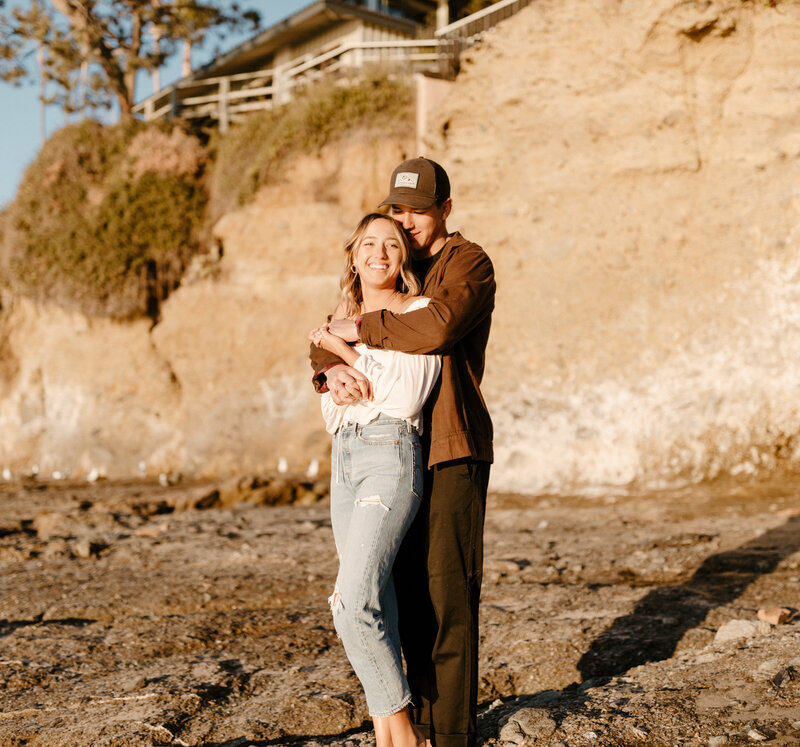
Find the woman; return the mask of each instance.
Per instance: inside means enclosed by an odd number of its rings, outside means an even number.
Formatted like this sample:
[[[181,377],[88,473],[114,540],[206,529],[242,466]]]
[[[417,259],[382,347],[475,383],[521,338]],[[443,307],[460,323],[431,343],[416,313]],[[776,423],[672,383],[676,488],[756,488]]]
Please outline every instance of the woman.
[[[322,410],[327,429],[332,435],[331,517],[340,566],[334,592],[330,600],[335,626],[350,661],[363,686],[375,728],[377,747],[412,747],[426,742],[424,736],[412,725],[408,712],[411,694],[402,669],[395,597],[391,577],[392,566],[402,539],[418,509],[422,493],[422,468],[419,438],[422,407],[440,374],[440,356],[411,355],[394,351],[370,349],[360,344],[353,347],[328,331],[327,325],[310,331],[311,342],[340,356],[344,362],[362,372],[371,381],[371,398],[351,405],[336,405],[328,392],[322,396]],[[341,282],[342,295],[333,319],[355,318],[361,313],[384,309],[400,314],[426,305],[429,299],[416,296],[421,286],[410,268],[410,251],[404,232],[391,217],[375,213],[365,216],[346,243],[346,266]]]

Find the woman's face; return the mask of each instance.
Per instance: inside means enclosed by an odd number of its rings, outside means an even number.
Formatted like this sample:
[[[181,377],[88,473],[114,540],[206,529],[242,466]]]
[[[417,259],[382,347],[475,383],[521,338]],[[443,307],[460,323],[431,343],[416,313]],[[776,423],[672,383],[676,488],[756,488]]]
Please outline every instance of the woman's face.
[[[356,251],[355,265],[363,286],[379,289],[389,288],[394,289],[403,263],[403,248],[398,238],[391,218],[374,220],[368,225]]]

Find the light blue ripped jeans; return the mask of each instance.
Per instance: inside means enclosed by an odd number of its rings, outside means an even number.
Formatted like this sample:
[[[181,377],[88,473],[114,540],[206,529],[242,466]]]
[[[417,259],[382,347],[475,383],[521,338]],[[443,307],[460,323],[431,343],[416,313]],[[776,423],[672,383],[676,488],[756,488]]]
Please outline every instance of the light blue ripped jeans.
[[[419,507],[422,491],[422,470],[419,438],[415,429],[404,421],[382,415],[367,425],[345,424],[334,434],[332,448],[331,513],[333,532],[340,563],[335,589],[330,601],[335,627],[350,662],[364,689],[370,714],[374,717],[388,716],[402,710],[412,699],[402,666],[395,593],[392,581],[392,568],[399,546]]]

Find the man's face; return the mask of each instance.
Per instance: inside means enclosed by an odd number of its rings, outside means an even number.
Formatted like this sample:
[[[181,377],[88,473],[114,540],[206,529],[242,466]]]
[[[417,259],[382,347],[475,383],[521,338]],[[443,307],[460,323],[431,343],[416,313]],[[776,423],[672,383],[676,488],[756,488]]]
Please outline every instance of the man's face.
[[[403,228],[409,240],[412,250],[417,254],[426,255],[438,241],[447,239],[446,219],[450,212],[451,202],[448,198],[439,208],[435,204],[428,208],[424,209],[401,205],[392,205],[390,214]],[[434,249],[442,248],[438,246]]]

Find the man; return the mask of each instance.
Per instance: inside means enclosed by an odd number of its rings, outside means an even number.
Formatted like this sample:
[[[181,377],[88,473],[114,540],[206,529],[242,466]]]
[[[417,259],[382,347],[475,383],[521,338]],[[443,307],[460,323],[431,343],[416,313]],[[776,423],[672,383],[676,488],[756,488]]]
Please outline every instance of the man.
[[[356,320],[332,321],[330,330],[350,341],[360,341],[371,347],[443,356],[441,377],[425,406],[423,444],[427,464],[424,501],[394,565],[394,578],[400,613],[400,634],[413,701],[412,712],[415,721],[434,747],[467,747],[475,742],[477,714],[478,607],[482,574],[484,513],[492,449],[492,424],[480,391],[496,287],[492,263],[480,247],[447,230],[446,221],[452,209],[449,178],[441,166],[427,158],[416,158],[401,162],[392,175],[389,195],[380,205],[389,205],[392,217],[405,228],[414,256],[414,269],[423,284],[422,294],[432,299],[426,308],[399,315],[384,310],[364,314]],[[328,388],[339,405],[368,395],[369,383],[360,373],[316,347],[311,354],[317,389]]]

